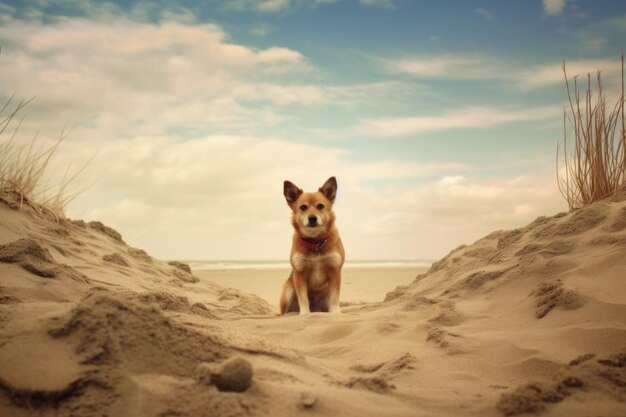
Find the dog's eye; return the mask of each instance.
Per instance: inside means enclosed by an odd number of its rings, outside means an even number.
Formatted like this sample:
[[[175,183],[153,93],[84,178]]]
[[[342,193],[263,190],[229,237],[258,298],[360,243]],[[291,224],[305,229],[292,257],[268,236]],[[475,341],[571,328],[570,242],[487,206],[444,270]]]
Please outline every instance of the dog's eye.
[[[298,208],[301,208],[299,209],[303,211],[307,210],[308,206],[307,208],[307,205],[302,205]]]
[[[320,204],[322,203],[319,204],[316,206],[318,210],[320,210],[324,209],[325,205],[324,207],[324,204]]]

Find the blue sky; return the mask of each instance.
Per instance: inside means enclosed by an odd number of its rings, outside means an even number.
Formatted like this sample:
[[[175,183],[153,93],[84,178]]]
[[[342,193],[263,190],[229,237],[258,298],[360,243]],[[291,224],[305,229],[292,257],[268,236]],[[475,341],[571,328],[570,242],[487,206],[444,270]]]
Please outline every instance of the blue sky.
[[[55,159],[51,177],[96,155],[75,186],[88,187],[68,208],[69,216],[98,219],[119,229],[129,242],[163,258],[204,259],[280,259],[287,256],[289,241],[288,210],[281,197],[282,180],[289,179],[309,189],[318,187],[330,174],[339,177],[340,193],[336,209],[348,253],[355,259],[434,259],[495,229],[518,227],[539,216],[566,209],[556,186],[554,161],[556,145],[563,135],[562,113],[566,98],[560,64],[565,59],[570,76],[602,70],[608,91],[619,85],[619,59],[626,37],[626,3],[616,0],[594,1],[553,0],[543,1],[262,0],[159,2],[110,2],[42,0],[27,2],[3,2],[0,6],[0,96],[35,97],[19,136],[28,141],[39,128],[43,140],[52,140],[66,124],[74,128]]]

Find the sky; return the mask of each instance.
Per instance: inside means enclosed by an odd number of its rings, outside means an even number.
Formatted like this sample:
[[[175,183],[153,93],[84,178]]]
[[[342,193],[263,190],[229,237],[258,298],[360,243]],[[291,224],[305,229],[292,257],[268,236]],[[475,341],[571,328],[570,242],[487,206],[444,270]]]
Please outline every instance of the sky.
[[[495,230],[521,227],[536,218],[568,209],[556,186],[556,145],[563,137],[563,111],[567,98],[561,66],[564,60],[570,77],[601,71],[607,91],[615,91],[620,81],[619,57],[626,45],[626,2],[620,0],[466,1],[362,0],[104,1],[34,0],[0,2],[0,99],[34,97],[25,110],[17,139],[27,144],[36,134],[42,145],[69,131],[50,166],[48,178],[52,183],[88,164],[69,189],[81,193],[67,206],[68,217],[102,221],[120,231],[128,243],[163,259],[288,260],[291,240],[290,211],[282,194],[283,180],[291,180],[306,191],[317,190],[329,176],[336,176],[339,186],[335,210],[348,260],[434,260]]]

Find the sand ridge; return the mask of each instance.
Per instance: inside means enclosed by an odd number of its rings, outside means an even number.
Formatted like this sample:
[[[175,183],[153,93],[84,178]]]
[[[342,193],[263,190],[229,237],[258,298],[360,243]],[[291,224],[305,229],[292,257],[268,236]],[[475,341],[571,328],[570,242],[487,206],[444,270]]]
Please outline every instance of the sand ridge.
[[[587,415],[624,416],[626,408],[626,279],[626,199],[617,197],[571,213],[539,218],[522,229],[494,232],[470,245],[458,247],[424,273],[373,303],[346,302],[340,315],[277,316],[275,306],[253,294],[220,286],[198,276],[184,263],[159,261],[140,249],[129,247],[118,232],[100,223],[56,219],[4,194],[0,200],[0,414],[15,416],[230,416],[267,415],[418,416]],[[234,380],[235,392],[220,391],[208,375],[222,368],[226,374],[250,371],[251,379]]]

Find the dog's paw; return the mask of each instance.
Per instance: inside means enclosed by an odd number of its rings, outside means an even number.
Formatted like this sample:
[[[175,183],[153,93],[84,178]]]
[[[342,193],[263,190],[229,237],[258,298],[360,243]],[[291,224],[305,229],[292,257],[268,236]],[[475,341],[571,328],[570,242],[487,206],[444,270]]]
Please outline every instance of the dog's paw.
[[[330,313],[338,314],[341,313],[341,309],[339,305],[335,305],[330,307],[329,312]]]

